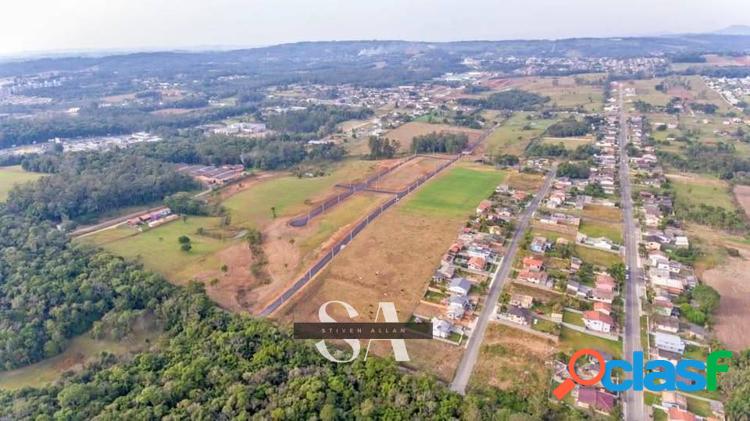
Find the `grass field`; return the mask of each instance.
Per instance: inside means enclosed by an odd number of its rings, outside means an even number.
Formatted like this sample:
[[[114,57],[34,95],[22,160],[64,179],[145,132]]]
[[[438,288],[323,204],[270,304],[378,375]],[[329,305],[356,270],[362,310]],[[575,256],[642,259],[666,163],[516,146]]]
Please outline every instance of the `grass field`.
[[[597,205],[586,205],[583,210],[582,215],[584,218],[588,218],[602,220],[609,222],[622,222],[622,213],[620,209],[616,207],[603,206]]]
[[[44,174],[28,172],[24,170],[19,166],[11,166],[9,167],[0,167],[0,201],[4,201],[7,197],[7,195],[14,185],[35,180],[43,176]]]
[[[582,314],[577,313],[568,311],[563,312],[563,322],[571,324],[578,326],[585,326],[584,322],[583,321]]]
[[[613,264],[622,262],[621,257],[617,254],[609,252],[598,250],[591,248],[576,245],[575,248],[575,254],[585,262],[598,266],[607,267],[607,268]]]
[[[374,172],[376,164],[370,161],[348,160],[333,170],[331,174],[326,176],[309,178],[300,178],[291,175],[267,180],[243,191],[235,194],[221,204],[230,212],[232,224],[250,227],[259,227],[274,218],[271,209],[274,206],[277,216],[291,216],[303,212],[309,208],[311,201],[319,200],[336,192],[334,188],[335,184],[363,178],[369,172]]]
[[[565,76],[561,77],[533,77],[524,79],[519,88],[550,97],[550,103],[562,108],[571,108],[582,107],[589,112],[597,112],[601,110],[603,102],[601,86],[593,85],[577,84],[576,77],[570,76]],[[603,79],[605,75],[590,74],[577,76],[581,78],[590,80]]]
[[[605,237],[621,245],[623,241],[623,225],[619,222],[606,222],[598,220],[594,220],[583,218],[580,225],[579,230],[582,233],[590,237]]]
[[[495,187],[505,179],[507,173],[490,169],[471,168],[463,166],[459,166],[447,170],[447,173],[441,175],[435,180],[417,191],[399,210],[403,212],[432,216],[445,216],[452,217],[471,214],[481,200],[485,199],[494,191]]]
[[[142,262],[148,269],[153,270],[176,282],[189,280],[182,278],[190,266],[195,264],[220,266],[219,262],[213,262],[208,257],[213,253],[226,246],[231,240],[222,240],[196,234],[198,229],[213,230],[219,229],[220,217],[188,217],[186,221],[179,219],[141,233],[126,225],[103,231],[81,239],[81,241],[98,245],[115,254]],[[191,239],[192,249],[188,252],[182,251],[177,238],[185,234]]]
[[[622,341],[616,342],[593,336],[569,329],[563,326],[561,330],[560,341],[558,345],[561,351],[571,353],[584,348],[592,348],[606,352],[616,358],[620,358],[622,354]]]
[[[533,139],[541,135],[549,126],[556,121],[553,119],[526,119],[533,113],[523,112],[518,112],[504,122],[486,138],[487,152],[494,154],[506,154],[521,155],[531,141]]]
[[[569,137],[565,138],[553,137],[544,137],[541,141],[545,144],[557,144],[562,143],[567,150],[573,150],[580,146],[594,143],[593,137]]]
[[[732,210],[736,209],[729,186],[725,181],[714,178],[690,174],[692,175],[668,175],[676,194],[676,200],[690,206],[697,206],[701,204],[708,204],[714,206],[722,207],[728,210]]]

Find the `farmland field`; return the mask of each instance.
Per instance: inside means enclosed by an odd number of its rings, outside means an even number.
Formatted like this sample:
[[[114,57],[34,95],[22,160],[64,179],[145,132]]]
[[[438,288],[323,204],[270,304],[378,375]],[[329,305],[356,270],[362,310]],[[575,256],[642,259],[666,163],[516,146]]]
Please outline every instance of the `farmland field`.
[[[533,139],[539,136],[551,125],[556,121],[553,119],[526,119],[533,113],[523,112],[518,112],[505,121],[487,137],[486,144],[486,149],[488,153],[495,154],[506,154],[521,155],[531,141]]]
[[[489,196],[498,184],[502,183],[507,173],[479,167],[458,166],[447,170],[446,174],[442,175],[419,190],[399,210],[406,213],[413,213],[421,215],[457,217],[469,214],[475,209],[479,202]]]
[[[0,167],[0,201],[4,201],[6,199],[9,192],[14,185],[36,180],[45,174],[29,172],[22,169],[20,165],[18,166]]]

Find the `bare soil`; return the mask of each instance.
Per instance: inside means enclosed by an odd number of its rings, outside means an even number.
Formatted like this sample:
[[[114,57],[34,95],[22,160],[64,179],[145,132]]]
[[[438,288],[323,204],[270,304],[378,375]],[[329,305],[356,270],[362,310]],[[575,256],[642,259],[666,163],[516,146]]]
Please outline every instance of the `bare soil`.
[[[735,258],[727,257],[723,264],[705,271],[702,278],[704,282],[716,289],[721,296],[720,308],[715,315],[715,331],[717,338],[731,350],[740,351],[750,347],[750,332],[747,328],[747,322],[750,318],[750,281],[747,276],[750,263],[746,257]],[[741,255],[750,257],[750,250],[742,250]]]

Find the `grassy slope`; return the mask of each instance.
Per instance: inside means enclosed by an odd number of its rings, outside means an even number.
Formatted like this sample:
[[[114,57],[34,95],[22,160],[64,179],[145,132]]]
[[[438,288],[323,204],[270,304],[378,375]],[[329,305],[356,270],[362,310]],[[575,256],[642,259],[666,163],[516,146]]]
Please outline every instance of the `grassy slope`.
[[[541,135],[555,120],[527,120],[526,118],[529,113],[523,112],[516,113],[507,120],[487,138],[487,152],[500,154],[505,153],[518,155],[522,154],[526,147],[532,139]],[[522,129],[528,124],[532,127],[528,130]]]
[[[27,172],[19,166],[11,166],[9,167],[0,167],[0,201],[4,201],[7,197],[7,195],[14,185],[30,181],[34,181],[45,174]]]

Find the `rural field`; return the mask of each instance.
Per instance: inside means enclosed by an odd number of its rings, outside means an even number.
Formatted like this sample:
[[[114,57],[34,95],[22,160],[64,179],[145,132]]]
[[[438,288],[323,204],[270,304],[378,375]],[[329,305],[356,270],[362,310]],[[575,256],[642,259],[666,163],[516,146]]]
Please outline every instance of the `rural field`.
[[[465,133],[469,138],[469,142],[475,142],[482,134],[482,130],[473,129],[462,127],[452,126],[444,124],[433,124],[425,122],[413,121],[402,125],[386,133],[384,137],[394,140],[397,140],[400,144],[400,150],[407,153],[411,147],[412,139],[417,136],[438,132]]]
[[[689,206],[698,206],[701,204],[707,204],[731,210],[736,209],[730,189],[729,185],[725,181],[710,177],[693,174],[668,174],[667,176],[670,180],[675,191],[677,202],[681,202]]]
[[[603,80],[604,75],[600,74],[587,74],[589,75],[554,77],[538,77],[524,78],[518,88],[536,93],[542,95],[550,97],[550,103],[555,104],[559,107],[564,108],[575,108],[579,106],[583,107],[587,112],[598,112],[602,110],[603,98],[603,89],[601,85],[593,84],[595,81]],[[579,84],[577,80],[586,80],[589,84]]]
[[[5,200],[9,192],[14,185],[36,180],[44,175],[39,173],[28,172],[22,169],[20,165],[15,166],[0,167],[0,202]]]
[[[534,139],[542,135],[545,130],[556,121],[553,119],[539,119],[535,118],[529,119],[533,114],[528,112],[519,112],[514,114],[506,120],[495,130],[487,137],[485,145],[486,152],[494,155],[505,154],[522,155],[529,143]]]
[[[401,319],[407,320],[418,306],[427,283],[438,264],[442,255],[456,237],[468,214],[505,178],[505,172],[481,168],[474,165],[461,163],[444,172],[390,210],[369,226],[314,280],[307,286],[287,305],[274,316],[287,324],[293,321],[317,321],[318,308],[324,301],[337,300],[348,302],[358,310],[362,320],[374,320],[378,301],[393,301]],[[446,379],[450,378],[460,355],[452,345],[437,343],[427,345],[415,340],[415,344],[409,346],[410,352],[427,357],[431,356],[428,369]],[[438,360],[436,355],[442,355],[443,347],[447,353]],[[422,364],[415,357],[413,364]]]
[[[540,140],[544,144],[549,144],[556,145],[562,143],[567,150],[573,150],[581,146],[595,143],[594,142],[594,138],[590,136],[585,137],[567,137],[563,138],[557,137],[545,137]]]

